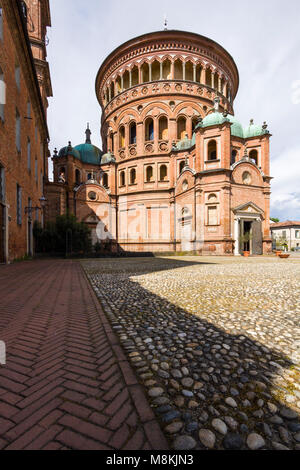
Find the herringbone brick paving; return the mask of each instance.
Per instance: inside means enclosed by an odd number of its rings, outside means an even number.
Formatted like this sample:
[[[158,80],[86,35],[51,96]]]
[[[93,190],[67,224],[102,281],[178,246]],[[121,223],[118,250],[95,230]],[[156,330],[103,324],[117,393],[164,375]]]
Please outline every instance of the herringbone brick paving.
[[[110,450],[167,449],[168,445],[140,386],[87,280],[79,263],[61,260],[43,260],[0,267],[0,340],[5,341],[7,350],[7,365],[0,367],[0,449],[32,449],[36,450],[81,449]]]

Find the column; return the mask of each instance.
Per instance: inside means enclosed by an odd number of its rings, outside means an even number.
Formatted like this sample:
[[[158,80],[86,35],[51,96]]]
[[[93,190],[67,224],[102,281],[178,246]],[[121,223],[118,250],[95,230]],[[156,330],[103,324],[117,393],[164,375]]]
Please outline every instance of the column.
[[[206,80],[205,81],[206,75],[205,77],[206,71],[206,70],[203,66],[201,69],[200,82],[201,84],[205,84]]]
[[[186,74],[186,66],[185,62],[182,63],[183,71],[183,80],[185,80]]]
[[[132,86],[132,70],[130,70],[129,73],[129,88],[133,87]]]
[[[109,103],[111,100],[111,84],[109,87]]]
[[[193,64],[193,81],[196,82],[196,64]]]
[[[161,62],[160,65],[160,80],[164,79],[163,78],[163,62]]]
[[[123,92],[124,88],[124,83],[123,74],[121,77],[121,92]]]
[[[227,81],[225,81],[223,94],[226,98],[227,96],[227,88],[228,84]]]
[[[174,61],[172,61],[171,64],[171,80],[174,80]]]
[[[215,72],[213,72],[211,73],[212,77],[212,87],[214,90],[215,86]]]
[[[150,62],[149,67],[149,80],[151,83],[152,79],[152,65]]]
[[[234,247],[234,254],[235,256],[239,256],[240,255],[239,250],[239,220],[240,220],[237,216],[234,220],[234,238],[235,242]]]
[[[140,85],[142,82],[142,70],[140,65],[138,68],[138,81]]]
[[[218,91],[221,92],[221,78],[222,77],[218,76]]]

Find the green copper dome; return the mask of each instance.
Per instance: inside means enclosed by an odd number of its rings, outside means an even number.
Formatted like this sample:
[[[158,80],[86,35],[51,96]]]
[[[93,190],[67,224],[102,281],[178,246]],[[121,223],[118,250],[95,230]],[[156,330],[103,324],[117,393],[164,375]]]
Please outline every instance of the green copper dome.
[[[222,124],[227,121],[231,123],[231,135],[241,138],[246,139],[252,137],[263,135],[269,133],[266,126],[265,122],[263,126],[253,124],[253,120],[250,121],[250,125],[248,127],[244,128],[235,116],[229,114],[225,115],[217,111],[216,111],[207,115],[202,121],[197,124],[196,129],[200,127],[205,128],[210,126]]]
[[[88,143],[84,143],[77,146],[75,148],[76,151],[79,152],[81,161],[84,163],[95,164],[100,164],[101,157],[102,153],[100,149],[97,147],[93,145]]]
[[[244,129],[244,138],[248,138],[262,135],[266,133],[262,126],[258,125],[254,125],[252,121],[248,127]]]
[[[78,151],[73,148],[69,145],[70,146],[66,146],[62,148],[61,148],[58,154],[58,157],[64,157],[68,155],[71,155],[78,159],[80,159],[80,155]]]
[[[221,124],[225,122],[226,120],[222,113],[218,112],[213,112],[205,116],[205,117],[202,122],[202,127],[207,127],[209,126]]]
[[[227,119],[232,123],[231,128],[231,135],[236,136],[242,138],[244,138],[244,132],[243,127],[239,121],[232,115],[227,115]]]
[[[75,147],[75,151],[79,152],[81,161],[84,163],[99,165],[101,160],[101,156],[103,155],[103,152],[97,147],[91,144],[91,132],[89,128],[89,123],[85,132],[86,136],[86,142]]]

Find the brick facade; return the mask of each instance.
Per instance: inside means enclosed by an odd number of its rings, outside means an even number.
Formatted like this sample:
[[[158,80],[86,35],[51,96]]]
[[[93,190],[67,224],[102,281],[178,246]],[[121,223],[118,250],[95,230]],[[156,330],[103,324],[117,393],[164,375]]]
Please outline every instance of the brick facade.
[[[0,262],[8,262],[33,251],[33,239],[32,234],[33,222],[36,218],[42,222],[42,211],[37,209],[27,211],[27,207],[40,208],[40,199],[44,193],[44,183],[47,179],[48,157],[48,134],[46,116],[47,105],[47,96],[51,96],[51,84],[46,57],[45,46],[41,47],[39,54],[31,41],[31,35],[35,35],[34,42],[44,43],[46,31],[46,26],[50,24],[48,0],[39,1],[35,0],[27,0],[27,2],[0,0],[1,16],[0,61],[2,100],[2,114],[0,120],[0,163],[2,191],[0,201],[1,208],[0,215],[2,224],[0,238]],[[37,60],[42,69],[37,71]],[[20,203],[18,208],[17,195],[18,191]]]
[[[65,190],[68,209],[93,228],[93,241],[111,239],[121,250],[136,251],[194,251],[211,254],[239,254],[245,250],[255,254],[267,253],[272,249],[269,234],[269,205],[270,189],[269,162],[269,133],[266,125],[256,126],[252,121],[248,128],[243,129],[234,116],[233,105],[239,83],[238,70],[231,56],[219,45],[207,38],[191,33],[176,31],[162,31],[135,38],[119,47],[109,55],[100,68],[96,81],[96,94],[102,109],[102,122],[101,131],[104,155],[95,163],[84,158],[85,146],[74,147],[70,144],[53,157],[57,205],[62,196],[58,185]],[[249,234],[249,242],[240,237]]]

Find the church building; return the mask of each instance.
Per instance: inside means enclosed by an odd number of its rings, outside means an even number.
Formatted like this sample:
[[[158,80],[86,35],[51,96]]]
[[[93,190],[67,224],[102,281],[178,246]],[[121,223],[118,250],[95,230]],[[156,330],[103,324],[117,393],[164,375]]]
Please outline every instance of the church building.
[[[252,120],[244,127],[234,115],[234,102],[239,86],[238,69],[232,57],[221,45],[203,36],[185,31],[165,30],[142,35],[121,45],[104,60],[96,78],[96,93],[102,112],[101,131],[103,150],[92,144],[93,137],[88,126],[83,144],[72,146],[71,142],[53,154],[54,181],[46,184],[47,198],[46,218],[52,221],[57,214],[72,213],[91,227],[93,243],[100,241],[114,251],[145,252],[165,252],[194,251],[200,254],[241,254],[246,251],[256,255],[269,253],[272,248],[269,223],[270,201],[270,166],[269,143],[271,134],[266,123],[257,124]]]

